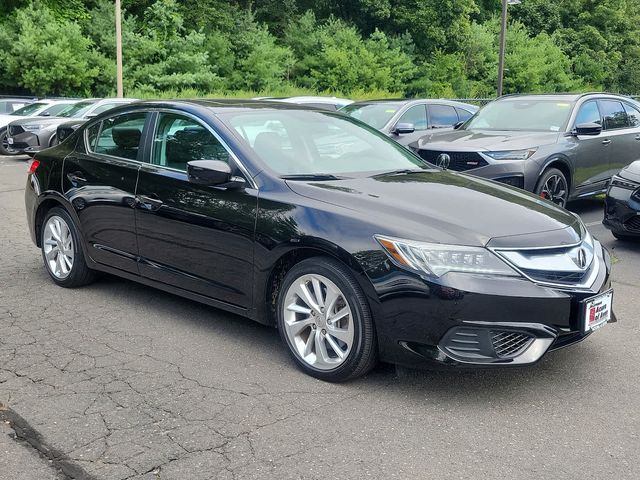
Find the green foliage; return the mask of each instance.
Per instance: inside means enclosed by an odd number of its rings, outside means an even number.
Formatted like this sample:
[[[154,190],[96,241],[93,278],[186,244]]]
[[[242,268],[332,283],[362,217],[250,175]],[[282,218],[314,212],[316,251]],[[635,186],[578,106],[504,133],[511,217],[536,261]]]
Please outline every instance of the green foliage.
[[[3,83],[24,88],[38,95],[50,94],[61,95],[90,94],[98,73],[98,65],[101,59],[98,53],[93,50],[92,42],[82,34],[80,27],[77,23],[55,17],[54,13],[45,5],[35,4],[18,10],[11,24],[5,24],[0,35],[0,62],[4,67]]]
[[[494,96],[496,88],[500,0],[122,0],[123,57],[125,93],[132,96],[183,95],[215,96],[312,94],[319,92],[355,97],[416,95],[435,97]],[[505,92],[533,92],[596,89],[640,93],[640,0],[526,0],[509,8],[505,81]],[[109,95],[115,91],[114,0],[5,0],[0,25],[0,93],[26,92],[44,95]]]

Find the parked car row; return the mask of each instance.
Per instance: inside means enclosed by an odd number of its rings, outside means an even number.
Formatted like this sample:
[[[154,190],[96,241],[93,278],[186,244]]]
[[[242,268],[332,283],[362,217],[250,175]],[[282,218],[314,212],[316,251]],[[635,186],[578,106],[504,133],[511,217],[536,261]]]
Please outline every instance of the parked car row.
[[[90,99],[47,99],[35,101],[7,115],[0,115],[0,154],[6,155],[31,154],[59,143],[58,127],[73,119],[73,123],[78,125],[98,114],[116,106],[129,103],[135,99],[111,98],[92,98]]]
[[[227,310],[276,327],[293,361],[306,373],[327,381],[342,381],[364,375],[379,360],[410,366],[500,367],[533,364],[548,352],[580,341],[615,319],[612,311],[611,260],[607,251],[589,232],[579,217],[558,205],[509,185],[436,167],[372,127],[343,113],[276,101],[184,101],[138,102],[114,108],[86,121],[61,144],[36,153],[28,174],[25,199],[29,228],[51,280],[62,287],[77,287],[90,283],[98,271],[107,272]],[[561,115],[547,105],[537,117],[543,134],[569,133],[576,114]],[[615,186],[636,195],[637,170],[619,172]],[[533,149],[514,145],[505,137],[506,148],[482,149],[482,156],[502,158],[494,152]],[[461,133],[482,119],[488,108],[467,120]],[[565,99],[558,102],[572,112],[580,106]],[[621,222],[628,212],[611,203]],[[529,135],[540,150],[543,142],[537,133]],[[616,192],[614,196],[624,203],[627,193]],[[510,106],[527,111],[529,105]]]

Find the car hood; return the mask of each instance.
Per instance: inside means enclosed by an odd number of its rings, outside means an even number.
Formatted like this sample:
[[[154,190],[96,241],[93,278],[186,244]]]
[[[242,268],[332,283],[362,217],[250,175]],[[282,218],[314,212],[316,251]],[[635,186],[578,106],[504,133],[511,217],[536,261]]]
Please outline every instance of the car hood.
[[[0,127],[4,127],[8,125],[10,123],[14,121],[18,121],[20,120],[33,118],[31,117],[26,116],[4,115],[0,115]]]
[[[631,164],[622,170],[620,171],[619,175],[625,178],[633,181],[640,182],[640,161],[636,161]]]
[[[420,138],[412,147],[431,150],[454,151],[492,151],[525,149],[558,142],[560,133],[556,132],[516,131],[461,130],[434,132]]]
[[[427,171],[409,174],[389,174],[370,177],[325,181],[287,181],[290,188],[300,195],[349,209],[363,221],[369,222],[378,233],[416,240],[451,244],[484,246],[490,243],[494,246],[531,247],[572,244],[580,240],[582,233],[581,223],[577,217],[567,211],[524,191],[479,178],[438,170]]]
[[[67,117],[26,117],[22,118],[18,117],[18,120],[12,121],[11,123],[16,125],[37,124],[37,125],[50,126],[57,125],[69,120],[71,119]]]

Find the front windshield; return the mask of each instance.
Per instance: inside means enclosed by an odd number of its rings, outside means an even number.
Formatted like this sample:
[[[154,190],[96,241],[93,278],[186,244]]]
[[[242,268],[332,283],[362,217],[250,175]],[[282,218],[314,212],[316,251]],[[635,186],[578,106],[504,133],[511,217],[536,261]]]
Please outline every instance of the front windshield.
[[[79,102],[68,106],[61,111],[58,115],[60,117],[82,117],[83,115],[95,102],[89,101]]]
[[[339,110],[340,112],[345,113],[350,116],[366,123],[374,128],[379,129],[383,128],[400,108],[402,104],[396,103],[372,103],[368,104],[354,104],[348,105]]]
[[[11,113],[11,115],[20,116],[29,116],[36,112],[48,104],[46,103],[36,102],[25,106]]]
[[[565,127],[571,112],[574,103],[560,100],[522,99],[514,98],[490,103],[483,108],[462,127],[466,130],[475,129],[509,131],[519,130],[559,132]]]
[[[315,175],[320,174],[337,175],[346,173],[381,172],[397,170],[427,168],[425,163],[406,149],[378,132],[365,126],[354,120],[338,113],[297,110],[262,110],[236,113],[227,113],[220,115],[241,140],[245,142],[268,167],[281,175]]]

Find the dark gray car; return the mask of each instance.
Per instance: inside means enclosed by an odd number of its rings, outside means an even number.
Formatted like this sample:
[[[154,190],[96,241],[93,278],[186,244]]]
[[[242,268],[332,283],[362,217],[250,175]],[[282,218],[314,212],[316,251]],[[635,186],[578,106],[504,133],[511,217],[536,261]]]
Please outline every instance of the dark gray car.
[[[423,136],[430,129],[451,128],[458,123],[468,119],[479,109],[475,105],[440,99],[401,99],[399,100],[376,100],[356,102],[344,107],[340,111],[362,121],[386,134],[401,144],[406,146]]]
[[[463,171],[525,189],[563,206],[570,200],[604,193],[610,178],[623,167],[640,158],[640,103],[628,97],[602,93],[566,95],[523,95],[505,96],[487,105],[455,131],[428,134],[408,146],[430,163],[447,165],[450,170]]]

